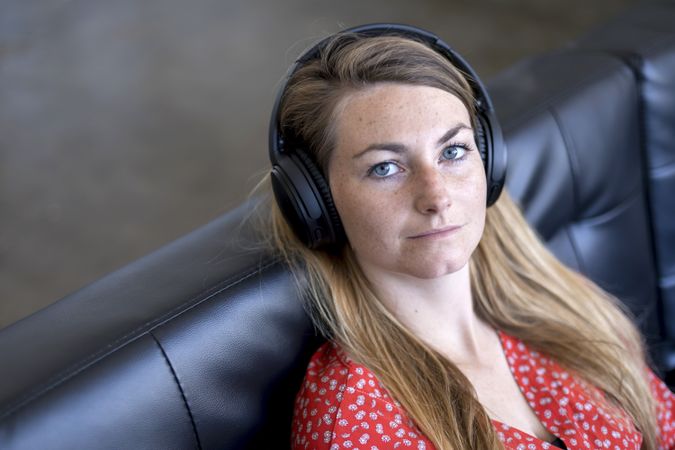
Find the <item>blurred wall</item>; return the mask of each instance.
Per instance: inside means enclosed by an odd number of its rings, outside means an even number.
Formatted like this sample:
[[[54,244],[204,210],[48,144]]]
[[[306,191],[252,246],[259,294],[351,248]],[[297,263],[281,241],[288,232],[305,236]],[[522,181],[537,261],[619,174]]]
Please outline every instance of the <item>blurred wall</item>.
[[[279,82],[295,56],[316,39],[341,28],[374,21],[406,22],[433,30],[462,53],[485,79],[520,58],[561,46],[584,31],[627,7],[637,0],[492,0],[432,1],[374,0],[313,1],[117,0],[2,0],[0,7],[0,327],[5,326],[223,213],[243,200],[267,167],[266,138],[268,116]]]

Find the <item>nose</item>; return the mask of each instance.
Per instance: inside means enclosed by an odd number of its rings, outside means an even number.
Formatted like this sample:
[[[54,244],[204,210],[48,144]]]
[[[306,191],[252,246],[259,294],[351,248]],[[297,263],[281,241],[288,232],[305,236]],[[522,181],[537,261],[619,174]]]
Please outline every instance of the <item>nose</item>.
[[[451,182],[446,174],[441,173],[437,167],[421,168],[416,175],[414,184],[415,194],[415,208],[421,213],[426,215],[441,213],[452,205],[451,186]]]

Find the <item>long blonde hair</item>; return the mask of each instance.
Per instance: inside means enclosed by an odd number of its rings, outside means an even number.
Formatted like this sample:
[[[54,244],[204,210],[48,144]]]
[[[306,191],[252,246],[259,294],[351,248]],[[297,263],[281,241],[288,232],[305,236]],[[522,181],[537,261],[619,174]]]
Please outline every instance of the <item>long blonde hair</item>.
[[[643,450],[657,449],[655,407],[646,376],[644,343],[638,331],[618,302],[587,279],[564,266],[550,253],[531,229],[506,192],[487,212],[484,234],[470,261],[471,286],[476,313],[487,323],[516,337],[532,348],[548,355],[582,379],[603,391],[610,402],[626,412],[643,435]],[[273,201],[270,218],[274,246],[294,268],[306,293],[308,310],[315,324],[326,337],[338,343],[356,360],[372,370],[428,438],[440,449],[502,448],[488,415],[478,400],[471,383],[455,365],[408,330],[381,302],[360,267],[349,245],[336,252],[307,249],[297,238],[284,219],[277,204]],[[396,36],[366,38],[353,35],[337,35],[318,59],[307,64],[291,78],[281,104],[281,125],[309,144],[308,150],[324,171],[334,143],[335,106],[345,94],[383,81],[432,86],[451,92],[463,102],[474,119],[472,94],[464,75],[439,54],[422,43]]]

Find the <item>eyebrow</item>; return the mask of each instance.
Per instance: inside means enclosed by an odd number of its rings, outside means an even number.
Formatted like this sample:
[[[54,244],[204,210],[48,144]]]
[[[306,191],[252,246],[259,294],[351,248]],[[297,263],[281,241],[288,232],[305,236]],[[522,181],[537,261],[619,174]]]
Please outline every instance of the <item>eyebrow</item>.
[[[371,151],[380,150],[389,151],[397,153],[401,153],[405,152],[407,148],[404,144],[392,142],[387,143],[374,143],[370,145],[363,150],[354,155],[353,159],[359,158]],[[472,130],[472,128],[462,123],[459,123],[451,128],[437,141],[437,145],[440,146],[459,133],[462,129]]]

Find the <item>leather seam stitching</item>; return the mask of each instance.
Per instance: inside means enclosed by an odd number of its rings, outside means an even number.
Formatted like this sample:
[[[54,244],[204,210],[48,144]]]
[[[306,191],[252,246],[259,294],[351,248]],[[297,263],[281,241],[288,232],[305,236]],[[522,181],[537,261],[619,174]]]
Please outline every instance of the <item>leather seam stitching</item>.
[[[197,430],[196,423],[188,402],[187,398],[182,385],[175,370],[164,349],[157,337],[151,332],[147,333],[151,336],[156,343],[175,381],[181,396],[185,408],[188,414],[198,449],[201,450],[202,448]]]
[[[78,374],[104,357],[113,353],[142,335],[138,334],[134,339],[130,339],[121,346],[120,343],[145,328],[149,331],[167,321],[175,315],[176,311],[184,308],[184,312],[194,307],[272,266],[278,262],[278,257],[265,264],[259,266],[242,277],[232,281],[232,278],[223,283],[227,284],[197,301],[207,290],[195,296],[164,314],[141,325],[111,343],[106,345],[104,349],[98,351],[71,365],[46,381],[42,383],[43,389],[35,388],[32,394],[27,394],[0,412],[0,419],[3,419],[29,403],[42,396],[62,383]],[[195,303],[190,306],[191,301]]]

